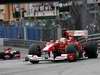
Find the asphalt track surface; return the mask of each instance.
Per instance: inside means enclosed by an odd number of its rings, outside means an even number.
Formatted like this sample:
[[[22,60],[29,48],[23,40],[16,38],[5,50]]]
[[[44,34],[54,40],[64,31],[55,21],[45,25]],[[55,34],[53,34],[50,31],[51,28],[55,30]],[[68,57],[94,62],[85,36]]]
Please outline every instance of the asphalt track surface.
[[[96,59],[91,59],[79,60],[75,62],[70,63],[66,61],[64,62],[59,62],[55,63],[42,61],[38,64],[31,64],[30,62],[26,62],[22,59],[18,60],[0,60],[0,75],[100,75],[100,54],[99,57]]]

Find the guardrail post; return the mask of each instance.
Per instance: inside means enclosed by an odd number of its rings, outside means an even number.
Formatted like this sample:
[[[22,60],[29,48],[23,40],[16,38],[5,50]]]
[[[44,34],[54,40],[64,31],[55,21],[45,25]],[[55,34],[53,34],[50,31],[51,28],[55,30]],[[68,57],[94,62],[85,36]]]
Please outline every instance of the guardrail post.
[[[26,26],[22,26],[24,27],[24,40],[27,40],[27,31]]]

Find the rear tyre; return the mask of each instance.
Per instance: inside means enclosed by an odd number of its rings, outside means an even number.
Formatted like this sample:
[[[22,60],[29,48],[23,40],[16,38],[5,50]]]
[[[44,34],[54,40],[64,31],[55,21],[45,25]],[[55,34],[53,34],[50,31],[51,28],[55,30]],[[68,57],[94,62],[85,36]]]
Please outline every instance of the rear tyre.
[[[88,55],[88,58],[97,58],[98,57],[98,53],[96,56],[96,54],[94,55],[93,53],[92,55]]]
[[[5,60],[12,59],[13,58],[12,54],[5,54],[4,57]]]
[[[97,43],[95,42],[89,42],[85,48],[86,54],[87,57],[90,58],[97,58],[98,56],[97,47]]]
[[[5,53],[4,52],[0,52],[0,59],[6,59],[4,57]]]

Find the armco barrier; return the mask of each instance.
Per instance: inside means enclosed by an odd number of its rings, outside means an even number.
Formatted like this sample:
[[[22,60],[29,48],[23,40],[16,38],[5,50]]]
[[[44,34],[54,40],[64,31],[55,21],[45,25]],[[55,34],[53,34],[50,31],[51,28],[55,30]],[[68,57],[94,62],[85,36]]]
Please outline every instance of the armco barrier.
[[[45,44],[46,43],[42,41],[28,40],[21,40],[15,39],[17,40],[13,39],[4,39],[4,46],[8,46],[21,47],[27,47],[25,48],[29,47],[29,45],[33,43],[35,46],[36,44],[39,45],[44,46]],[[83,44],[87,43],[85,42],[88,41],[86,42],[91,41],[96,41],[98,44],[98,49],[100,52],[100,33],[95,34],[89,35],[87,39],[86,39],[82,37],[81,36],[78,40]]]
[[[17,40],[13,39],[4,39],[4,46],[8,46],[19,47],[28,48],[31,44],[35,45],[39,45],[44,46],[45,42],[32,40],[21,40],[15,39]]]

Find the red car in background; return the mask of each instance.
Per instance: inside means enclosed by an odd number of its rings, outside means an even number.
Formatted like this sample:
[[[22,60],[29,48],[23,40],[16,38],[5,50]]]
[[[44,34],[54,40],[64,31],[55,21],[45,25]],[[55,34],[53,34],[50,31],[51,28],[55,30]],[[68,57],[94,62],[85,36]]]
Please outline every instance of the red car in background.
[[[9,47],[10,48],[6,48],[5,47],[4,52],[0,52],[0,59],[8,60],[9,59],[19,59],[21,55],[20,52],[21,51],[16,51]]]

